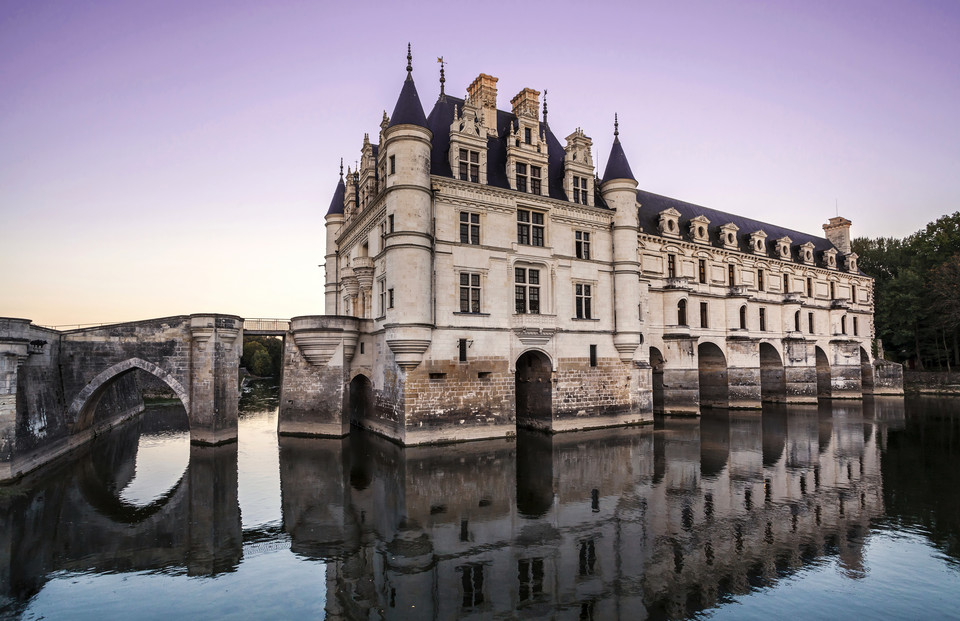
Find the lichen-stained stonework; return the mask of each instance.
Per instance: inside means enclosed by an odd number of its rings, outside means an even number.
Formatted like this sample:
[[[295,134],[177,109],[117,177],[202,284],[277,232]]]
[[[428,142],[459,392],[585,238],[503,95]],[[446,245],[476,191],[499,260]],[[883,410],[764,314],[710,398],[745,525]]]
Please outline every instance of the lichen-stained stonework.
[[[601,178],[594,166],[591,139],[578,127],[561,142],[547,121],[546,102],[529,87],[510,99],[511,111],[497,109],[497,78],[481,73],[462,99],[441,92],[428,115],[424,113],[410,67],[392,115],[383,114],[377,136],[364,135],[358,168],[343,171],[326,216],[325,311],[334,341],[337,322],[356,321],[359,344],[347,355],[305,362],[302,343],[289,338],[284,377],[285,398],[280,413],[280,431],[326,435],[345,433],[351,421],[407,445],[514,436],[517,425],[554,432],[651,422],[653,411],[697,415],[702,407],[759,408],[762,402],[812,403],[819,397],[854,398],[875,390],[898,392],[897,375],[871,358],[873,280],[860,272],[850,248],[850,221],[833,217],[819,237],[641,191],[615,126],[614,142]]]

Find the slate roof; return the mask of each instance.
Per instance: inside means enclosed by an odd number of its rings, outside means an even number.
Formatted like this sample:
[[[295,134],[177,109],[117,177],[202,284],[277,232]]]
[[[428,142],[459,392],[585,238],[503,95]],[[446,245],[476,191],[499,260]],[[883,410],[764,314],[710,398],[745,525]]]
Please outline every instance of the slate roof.
[[[604,182],[614,179],[628,179],[636,181],[624,152],[618,136],[614,140],[603,177]]]
[[[822,267],[823,261],[822,252],[835,247],[827,239],[744,217],[708,208],[648,192],[639,189],[637,199],[641,206],[639,210],[640,225],[644,233],[660,236],[659,227],[659,215],[661,211],[672,208],[680,213],[678,224],[683,240],[689,241],[688,233],[690,220],[703,214],[709,221],[709,237],[711,246],[720,246],[720,227],[731,222],[739,228],[737,234],[738,249],[742,252],[753,254],[750,244],[750,234],[762,229],[767,235],[766,256],[777,259],[775,240],[785,236],[791,239],[791,259],[796,260],[798,256],[798,248],[808,242],[813,242],[815,263]]]
[[[402,124],[409,124],[423,127],[427,127],[427,122],[411,73],[408,72],[407,77],[403,84],[402,88],[389,123],[390,127]]]
[[[336,187],[336,188],[328,210],[327,215],[344,214],[345,185],[342,175]]]

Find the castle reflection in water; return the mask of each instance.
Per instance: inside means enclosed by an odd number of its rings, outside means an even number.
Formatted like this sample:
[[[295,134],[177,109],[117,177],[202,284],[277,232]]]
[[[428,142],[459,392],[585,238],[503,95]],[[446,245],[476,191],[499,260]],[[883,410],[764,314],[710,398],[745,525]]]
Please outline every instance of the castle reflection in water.
[[[185,475],[162,497],[146,507],[126,504],[116,494],[133,475],[138,435],[148,419],[119,430],[109,443],[100,443],[21,493],[0,496],[0,603],[29,599],[56,570],[132,572],[178,566],[191,575],[214,575],[237,568],[251,544],[288,541],[294,555],[326,562],[326,611],[328,618],[499,616],[593,618],[683,616],[776,581],[817,560],[835,556],[849,577],[862,574],[862,547],[872,519],[884,515],[880,460],[889,430],[904,426],[903,399],[823,403],[818,407],[765,407],[763,414],[718,410],[697,419],[662,419],[655,426],[554,435],[521,432],[515,439],[407,449],[361,431],[341,440],[280,437],[279,449],[282,532],[244,532],[238,502],[237,445],[192,448]]]

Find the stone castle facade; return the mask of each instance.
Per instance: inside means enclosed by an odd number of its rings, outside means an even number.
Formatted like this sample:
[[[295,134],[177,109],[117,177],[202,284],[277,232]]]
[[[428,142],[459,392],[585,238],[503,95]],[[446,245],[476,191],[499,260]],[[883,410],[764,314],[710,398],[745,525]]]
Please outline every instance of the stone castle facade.
[[[554,432],[649,422],[655,412],[696,415],[702,407],[759,408],[763,401],[816,404],[818,397],[857,398],[869,393],[898,393],[903,387],[899,367],[875,361],[870,347],[873,334],[873,280],[859,271],[850,243],[850,221],[837,216],[824,226],[825,238],[809,235],[639,190],[615,126],[615,139],[601,178],[594,166],[592,141],[579,127],[560,141],[547,121],[547,107],[536,90],[525,88],[510,100],[511,111],[498,110],[497,78],[481,73],[462,100],[442,92],[426,115],[413,80],[408,54],[407,76],[392,115],[384,114],[376,141],[364,136],[359,166],[340,178],[326,218],[325,315],[293,318],[290,330],[295,347],[286,347],[281,399],[280,433],[343,436],[352,422],[408,445],[510,436],[518,425]]]

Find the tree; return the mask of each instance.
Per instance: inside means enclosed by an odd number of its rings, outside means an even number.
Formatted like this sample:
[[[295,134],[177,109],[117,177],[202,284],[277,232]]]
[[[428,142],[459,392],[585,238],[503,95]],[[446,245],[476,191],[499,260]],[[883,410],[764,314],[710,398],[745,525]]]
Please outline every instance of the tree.
[[[261,347],[253,354],[250,366],[248,369],[253,375],[262,376],[268,376],[273,374],[273,365],[270,355],[265,348]]]

